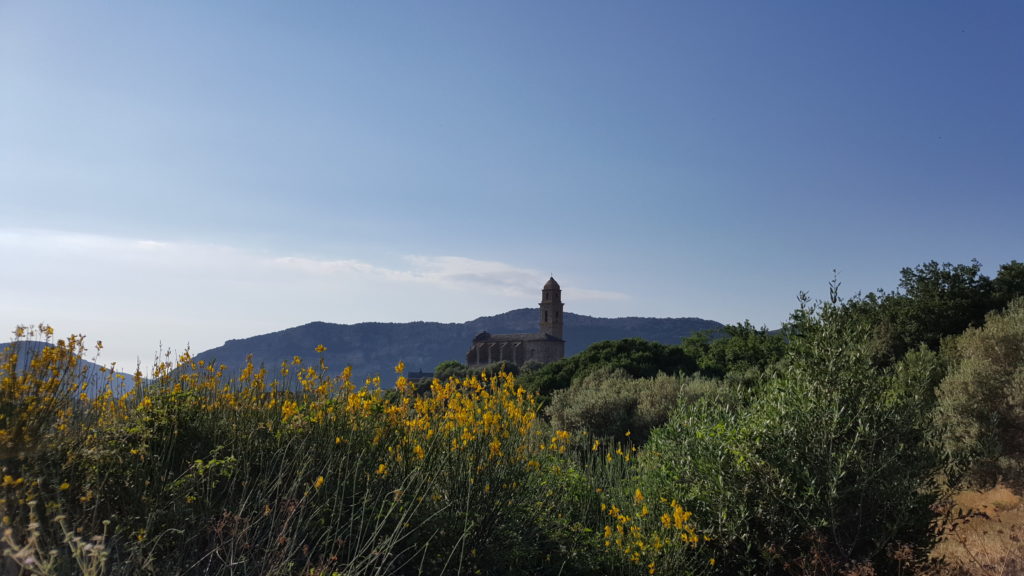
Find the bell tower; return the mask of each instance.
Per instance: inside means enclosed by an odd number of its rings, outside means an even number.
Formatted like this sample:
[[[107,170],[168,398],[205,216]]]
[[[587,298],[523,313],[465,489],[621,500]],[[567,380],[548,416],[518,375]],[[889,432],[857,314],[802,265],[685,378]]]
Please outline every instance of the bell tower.
[[[563,339],[563,304],[561,300],[561,292],[559,284],[551,277],[544,286],[542,290],[542,300],[540,304],[540,331],[555,337],[559,339]]]

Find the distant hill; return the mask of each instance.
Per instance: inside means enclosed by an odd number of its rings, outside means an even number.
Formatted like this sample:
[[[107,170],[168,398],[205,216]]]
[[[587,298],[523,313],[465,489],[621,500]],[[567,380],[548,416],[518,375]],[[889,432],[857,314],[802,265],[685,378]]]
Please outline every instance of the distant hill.
[[[111,372],[103,366],[79,357],[79,364],[67,374],[68,381],[78,385],[86,383],[85,391],[89,397],[93,398],[105,391],[109,380],[114,393],[119,395],[131,389],[134,382],[134,375],[121,372]],[[39,341],[16,341],[18,342],[0,343],[0,362],[6,362],[10,353],[14,353],[18,355],[15,371],[20,374],[27,370],[32,360],[47,348],[53,348],[52,344]]]
[[[257,367],[261,363],[271,372],[283,362],[288,362],[296,355],[310,362],[316,358],[315,347],[322,344],[327,348],[324,357],[332,372],[339,372],[345,366],[352,365],[354,381],[359,382],[367,376],[380,375],[385,386],[393,381],[393,367],[401,359],[409,371],[432,371],[437,364],[447,360],[463,362],[474,336],[484,330],[494,333],[532,333],[538,331],[538,309],[525,308],[461,323],[442,323],[432,322],[335,324],[316,322],[268,334],[227,341],[224,345],[196,354],[196,359],[225,365],[234,371],[243,366],[247,354],[252,354]],[[698,331],[720,329],[722,323],[696,318],[602,318],[566,313],[564,331],[567,355],[574,355],[596,342],[637,337],[666,344],[677,344],[684,338]]]

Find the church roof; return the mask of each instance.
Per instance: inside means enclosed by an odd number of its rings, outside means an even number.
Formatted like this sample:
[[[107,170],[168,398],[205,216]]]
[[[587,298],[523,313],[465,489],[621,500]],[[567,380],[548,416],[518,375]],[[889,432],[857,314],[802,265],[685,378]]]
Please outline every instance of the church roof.
[[[561,341],[561,339],[546,333],[518,334],[491,334],[488,332],[482,332],[473,339],[473,343],[484,342],[504,342],[547,341]]]
[[[553,277],[550,277],[546,284],[544,285],[543,289],[545,290],[556,289],[560,289],[559,284],[555,281]]]

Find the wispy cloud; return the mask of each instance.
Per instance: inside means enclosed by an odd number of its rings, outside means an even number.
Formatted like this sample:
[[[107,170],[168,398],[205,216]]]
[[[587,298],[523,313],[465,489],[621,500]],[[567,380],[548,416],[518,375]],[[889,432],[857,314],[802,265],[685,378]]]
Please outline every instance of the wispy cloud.
[[[166,241],[46,230],[0,229],[0,259],[16,276],[0,285],[0,329],[47,321],[60,330],[83,332],[106,341],[106,358],[130,366],[137,357],[147,358],[159,343],[202,350],[232,338],[267,332],[315,320],[338,322],[435,320],[460,321],[534,303],[548,274],[497,260],[479,260],[458,256],[407,255],[387,265],[360,258],[321,258],[261,252],[227,245]],[[567,302],[627,300],[624,294],[579,287],[578,282],[561,279]]]
[[[0,247],[8,256],[25,261],[46,257],[72,258],[96,264],[146,266],[181,272],[187,270],[207,272],[211,268],[227,271],[245,268],[251,272],[285,272],[289,274],[324,279],[335,277],[349,279],[358,276],[394,283],[428,284],[455,290],[481,290],[504,296],[534,296],[547,275],[537,270],[494,260],[480,260],[457,256],[406,255],[402,259],[405,267],[387,267],[356,258],[321,259],[290,255],[269,255],[225,245],[162,241],[43,230],[15,230],[0,230]],[[585,300],[619,300],[627,298],[626,294],[576,287],[570,289],[574,298]]]
[[[498,261],[486,261],[454,256],[444,256],[436,257],[411,255],[404,258],[411,266],[410,270],[415,276],[423,281],[463,289],[467,288],[490,290],[500,294],[514,296],[523,296],[537,293],[538,283],[543,281],[543,274],[531,269],[518,267]]]
[[[402,259],[409,265],[402,269],[390,268],[352,259],[339,260],[292,257],[275,258],[274,263],[286,268],[318,276],[362,274],[400,283],[427,284],[454,290],[467,290],[482,291],[501,296],[532,298],[536,296],[540,285],[546,280],[546,275],[534,269],[515,266],[504,262],[489,260],[479,260],[456,256],[437,256],[407,255]],[[572,288],[569,292],[577,300],[625,300],[629,297],[622,293],[581,288]]]
[[[332,277],[350,279],[355,276],[398,284],[431,285],[450,290],[482,290],[492,294],[506,296],[520,296],[537,291],[540,275],[534,271],[517,267],[500,262],[475,260],[461,257],[433,257],[410,255],[402,259],[408,266],[400,268],[387,267],[356,259],[318,259],[290,256],[272,258],[268,264],[288,271],[323,279]]]
[[[292,272],[318,277],[342,277],[354,275],[362,275],[395,281],[408,281],[413,280],[408,273],[398,270],[393,270],[356,259],[316,259],[292,256],[269,257],[266,262],[269,266]]]

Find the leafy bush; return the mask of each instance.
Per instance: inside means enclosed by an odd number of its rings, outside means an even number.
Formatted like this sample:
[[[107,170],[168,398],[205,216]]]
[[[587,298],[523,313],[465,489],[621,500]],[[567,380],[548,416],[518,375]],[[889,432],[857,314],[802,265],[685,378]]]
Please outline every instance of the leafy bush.
[[[873,358],[879,366],[892,366],[907,353],[918,348],[922,343],[932,350],[938,350],[942,339],[959,334],[969,327],[982,325],[987,313],[1002,308],[1013,296],[1024,293],[1024,265],[1014,261],[1001,267],[995,280],[981,273],[981,264],[973,259],[970,264],[953,265],[949,263],[928,262],[913,268],[902,268],[900,275],[899,290],[895,292],[880,291],[848,304],[844,311],[873,326],[874,335]]]
[[[1010,303],[1004,312],[991,314],[983,327],[968,329],[964,334],[947,342],[943,349],[950,362],[948,374],[938,387],[934,421],[941,446],[950,461],[949,472],[953,479],[962,478],[970,484],[991,487],[1000,478],[1019,487],[1024,485],[1024,297]]]
[[[446,361],[439,364],[434,370],[434,378],[444,382],[452,378],[461,379],[482,375],[491,376],[495,376],[502,373],[506,374],[515,375],[519,374],[519,367],[509,362],[503,361],[496,362],[483,366],[471,367],[456,361]]]
[[[660,374],[650,378],[634,378],[622,371],[605,369],[590,373],[575,382],[568,388],[556,391],[546,411],[554,427],[578,434],[600,437],[622,439],[629,433],[633,442],[642,446],[652,429],[664,423],[680,400],[692,401],[716,389],[720,382],[696,376],[671,376]]]
[[[698,333],[684,340],[682,346],[688,355],[697,359],[697,365],[703,375],[721,378],[731,373],[734,379],[750,383],[747,374],[759,374],[783,357],[786,349],[786,337],[780,332],[769,332],[766,328],[756,329],[748,320],[741,324],[729,325],[722,328],[720,337],[708,332]]]
[[[997,275],[992,282],[993,293],[996,309],[1003,309],[1011,302],[1016,299],[1024,296],[1024,263],[1013,260],[1011,262],[1001,265]]]
[[[622,340],[599,342],[576,355],[545,365],[541,368],[524,375],[519,382],[523,387],[545,399],[557,390],[568,388],[573,381],[595,371],[602,370],[608,371],[620,370],[630,376],[640,378],[651,378],[660,373],[674,375],[680,373],[693,373],[696,369],[696,362],[679,346],[669,346],[636,338]]]
[[[547,483],[546,504],[553,504],[547,514],[558,542],[565,546],[569,560],[560,573],[585,573],[597,575],[703,574],[716,562],[695,517],[676,499],[653,497],[636,466],[638,448],[629,441],[605,440],[575,435],[563,455],[561,468],[552,468]]]
[[[812,557],[825,558],[833,567],[884,561],[885,548],[898,541],[913,543],[928,533],[930,486],[937,464],[925,440],[926,416],[937,360],[932,352],[916,353],[896,370],[883,372],[870,362],[870,326],[850,322],[835,300],[817,307],[804,305],[794,316],[794,336],[783,368],[746,401],[741,397],[681,404],[666,425],[656,430],[641,456],[645,471],[660,484],[659,492],[679,499],[702,522],[731,572],[774,573]]]
[[[449,360],[438,364],[434,369],[433,374],[435,378],[443,382],[451,378],[455,378],[460,379],[466,377],[469,370],[466,365],[454,360]]]

